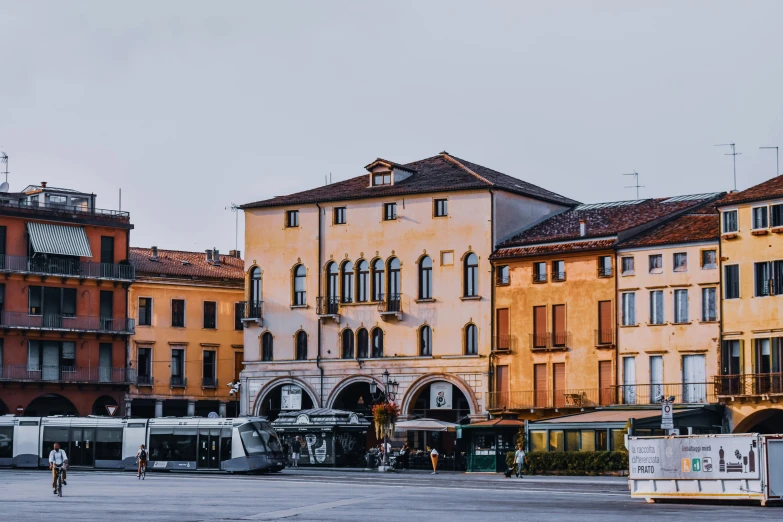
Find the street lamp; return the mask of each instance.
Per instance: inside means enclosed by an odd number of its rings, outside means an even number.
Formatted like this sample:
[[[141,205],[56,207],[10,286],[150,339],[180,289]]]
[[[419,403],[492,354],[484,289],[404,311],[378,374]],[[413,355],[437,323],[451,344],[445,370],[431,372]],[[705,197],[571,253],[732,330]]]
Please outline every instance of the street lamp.
[[[241,386],[241,382],[237,381],[237,383],[231,382],[226,385],[230,388],[229,395],[235,398],[235,417],[239,417],[238,404],[238,398]]]
[[[391,379],[388,370],[384,370],[383,377],[384,386],[383,390],[379,390],[377,383],[372,379],[370,383],[370,391],[374,404],[390,403],[394,403],[399,387],[399,383],[395,380]],[[384,469],[388,469],[388,455],[389,439],[388,432],[385,431],[383,445],[383,465]]]

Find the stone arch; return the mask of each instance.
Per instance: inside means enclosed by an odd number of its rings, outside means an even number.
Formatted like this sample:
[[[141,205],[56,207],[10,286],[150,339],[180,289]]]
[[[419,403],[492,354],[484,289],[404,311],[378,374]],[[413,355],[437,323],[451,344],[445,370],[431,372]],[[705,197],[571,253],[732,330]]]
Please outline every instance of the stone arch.
[[[303,389],[305,393],[307,393],[316,408],[320,403],[317,399],[317,395],[310,385],[303,380],[291,377],[279,377],[268,382],[258,393],[254,401],[252,410],[254,415],[260,415],[261,408],[263,401],[270,392],[279,386],[286,384],[294,384]]]
[[[109,406],[119,406],[116,399],[114,397],[107,395],[102,395],[95,400],[93,404],[91,414],[99,416],[109,416],[109,413],[106,407]],[[116,414],[119,412],[115,412],[115,416],[120,416]]]
[[[0,416],[10,413],[8,408],[7,406],[1,398],[0,400]]]
[[[79,416],[79,412],[75,405],[67,398],[58,394],[45,394],[37,397],[30,402],[25,409],[24,416],[32,416],[39,417],[57,415],[70,415]]]
[[[464,380],[457,376],[449,374],[442,373],[440,374],[427,374],[414,381],[406,390],[401,407],[401,415],[410,415],[412,408],[415,404],[415,399],[424,387],[434,382],[442,381],[451,383],[455,386],[463,393],[467,400],[470,407],[470,414],[473,415],[480,413],[478,402],[472,389]]]
[[[783,432],[783,409],[779,408],[767,408],[755,412],[749,415],[736,425],[733,431],[735,433],[753,433],[758,432],[764,434],[775,433],[779,433]]]
[[[382,389],[384,385],[379,379],[369,375],[354,375],[344,379],[334,386],[326,402],[326,408],[333,408],[336,400],[340,393],[352,384],[362,382],[368,383],[375,382]]]

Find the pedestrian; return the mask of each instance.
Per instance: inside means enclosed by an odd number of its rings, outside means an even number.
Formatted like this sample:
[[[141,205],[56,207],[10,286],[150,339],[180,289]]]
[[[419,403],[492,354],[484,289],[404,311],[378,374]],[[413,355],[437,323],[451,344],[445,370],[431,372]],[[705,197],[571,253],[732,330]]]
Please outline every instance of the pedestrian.
[[[437,474],[437,467],[439,455],[437,449],[433,448],[430,453],[430,454],[433,470],[432,474]]]
[[[523,478],[523,470],[525,455],[522,444],[518,444],[516,453],[515,451],[516,474],[517,478]]]
[[[299,459],[302,446],[302,439],[297,435],[293,444],[292,451],[292,459],[294,468],[298,468]]]

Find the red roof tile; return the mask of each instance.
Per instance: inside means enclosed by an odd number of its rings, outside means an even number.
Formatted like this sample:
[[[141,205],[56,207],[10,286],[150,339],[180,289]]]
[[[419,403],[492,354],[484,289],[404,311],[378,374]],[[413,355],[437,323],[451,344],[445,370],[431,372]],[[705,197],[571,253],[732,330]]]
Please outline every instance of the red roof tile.
[[[495,260],[546,255],[564,253],[574,253],[610,249],[615,245],[616,241],[613,237],[613,239],[595,240],[539,245],[523,247],[511,247],[501,248],[495,251],[489,258]]]
[[[715,208],[710,206],[696,212],[685,214],[669,222],[663,224],[620,244],[620,248],[633,247],[652,246],[718,240],[720,235],[720,218]]]
[[[137,275],[158,276],[168,276],[192,278],[203,278],[227,280],[234,282],[244,282],[244,260],[226,255],[219,255],[220,264],[207,263],[205,252],[193,252],[158,249],[158,260],[152,260],[152,249],[133,247],[130,250],[130,261],[136,268]]]
[[[414,172],[409,177],[393,185],[369,187],[369,173],[343,181],[293,194],[273,198],[243,205],[243,209],[294,205],[368,198],[375,198],[434,192],[479,189],[496,189],[562,205],[571,206],[578,204],[578,202],[524,181],[476,164],[455,157],[444,152],[436,156],[403,165],[402,169]],[[394,163],[378,159],[382,161],[394,165]]]
[[[719,201],[717,205],[721,206],[779,198],[783,197],[783,174],[742,191],[730,193]]]

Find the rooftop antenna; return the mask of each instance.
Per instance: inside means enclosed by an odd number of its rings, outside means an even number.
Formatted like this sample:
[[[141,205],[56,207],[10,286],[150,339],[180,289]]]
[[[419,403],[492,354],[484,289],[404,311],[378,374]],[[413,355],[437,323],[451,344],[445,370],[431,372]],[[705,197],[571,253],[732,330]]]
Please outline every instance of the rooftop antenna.
[[[730,146],[732,151],[731,153],[727,153],[724,155],[729,155],[733,156],[733,164],[734,186],[734,190],[737,191],[736,172],[736,156],[743,153],[737,153],[735,149],[736,143],[726,143],[724,144],[718,144],[714,146]]]
[[[776,153],[776,166],[775,177],[779,176],[781,174],[779,166],[779,147],[777,146],[761,146],[763,147],[759,147],[759,149],[775,149]]]
[[[3,173],[5,176],[5,180],[0,186],[0,193],[4,193],[8,191],[9,187],[8,180],[8,155],[4,152],[0,151],[0,163],[5,164],[5,169]]]
[[[238,250],[238,217],[240,208],[236,203],[231,203],[230,206],[225,207],[226,210],[230,210],[235,213],[235,250]]]
[[[639,185],[639,173],[634,170],[632,173],[626,173],[622,175],[629,176],[634,176],[634,183],[636,184],[629,186],[624,187],[626,188],[635,188],[636,190],[636,198],[638,201],[639,197],[639,188],[643,188],[646,186]]]

